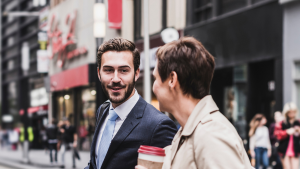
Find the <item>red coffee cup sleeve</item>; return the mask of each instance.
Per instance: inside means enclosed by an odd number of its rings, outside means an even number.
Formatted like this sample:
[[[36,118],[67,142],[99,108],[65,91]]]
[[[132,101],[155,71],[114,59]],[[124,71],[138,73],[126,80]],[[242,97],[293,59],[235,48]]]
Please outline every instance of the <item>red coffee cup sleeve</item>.
[[[151,146],[141,145],[138,151],[139,153],[151,155],[160,156],[165,156],[165,150],[163,148],[155,147]]]

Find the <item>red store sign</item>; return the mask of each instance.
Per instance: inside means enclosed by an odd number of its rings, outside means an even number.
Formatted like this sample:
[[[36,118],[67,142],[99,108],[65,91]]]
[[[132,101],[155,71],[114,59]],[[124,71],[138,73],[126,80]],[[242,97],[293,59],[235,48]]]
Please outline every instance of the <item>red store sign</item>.
[[[81,47],[77,48],[77,47],[74,34],[75,33],[75,29],[77,16],[77,11],[73,11],[75,12],[66,16],[65,24],[69,27],[68,28],[67,36],[63,36],[62,37],[63,33],[58,27],[58,22],[56,21],[56,17],[53,13],[50,23],[49,29],[47,34],[48,34],[49,43],[53,44],[52,45],[52,52],[49,59],[53,59],[56,55],[57,65],[62,68],[66,60],[82,55],[86,55],[88,52],[86,48],[87,47]]]

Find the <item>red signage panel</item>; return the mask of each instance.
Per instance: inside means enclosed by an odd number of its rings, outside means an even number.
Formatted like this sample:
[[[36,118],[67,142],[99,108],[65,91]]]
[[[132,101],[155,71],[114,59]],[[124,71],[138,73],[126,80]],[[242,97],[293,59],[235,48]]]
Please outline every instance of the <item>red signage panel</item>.
[[[51,91],[57,91],[71,88],[81,86],[88,85],[89,83],[89,67],[88,65],[84,65],[77,68],[67,70],[57,74],[51,76],[50,81],[51,79]]]
[[[122,0],[108,0],[108,19],[109,23],[108,23],[110,28],[117,29],[121,29],[122,23]]]

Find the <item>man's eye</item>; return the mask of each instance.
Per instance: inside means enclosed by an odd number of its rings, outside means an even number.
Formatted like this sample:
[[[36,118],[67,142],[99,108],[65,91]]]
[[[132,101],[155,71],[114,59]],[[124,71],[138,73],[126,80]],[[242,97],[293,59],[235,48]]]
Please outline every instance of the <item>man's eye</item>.
[[[128,70],[124,69],[123,68],[122,72],[128,72]]]
[[[114,70],[110,69],[106,69],[105,72],[112,72]]]

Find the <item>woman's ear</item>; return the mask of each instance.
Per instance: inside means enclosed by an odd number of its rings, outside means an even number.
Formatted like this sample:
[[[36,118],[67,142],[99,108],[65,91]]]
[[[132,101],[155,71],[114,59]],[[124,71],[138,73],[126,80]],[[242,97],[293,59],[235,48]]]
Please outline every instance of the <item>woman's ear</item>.
[[[176,72],[174,71],[172,71],[169,76],[169,84],[168,84],[170,88],[173,88],[174,89],[178,82],[178,77]]]

